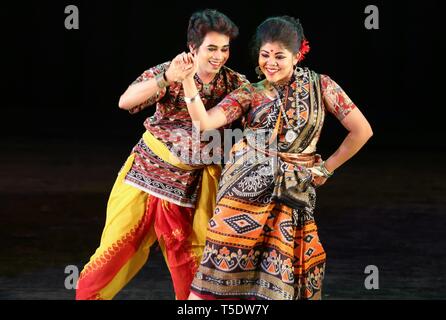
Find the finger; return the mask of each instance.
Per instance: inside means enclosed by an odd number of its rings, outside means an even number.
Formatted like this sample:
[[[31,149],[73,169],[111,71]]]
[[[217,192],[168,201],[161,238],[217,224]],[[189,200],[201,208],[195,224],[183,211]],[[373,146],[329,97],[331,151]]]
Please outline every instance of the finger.
[[[192,68],[192,66],[190,65],[186,65],[188,66],[183,66],[182,71],[187,72],[191,70]]]
[[[187,61],[183,62],[182,63],[182,70],[187,70],[192,68],[193,67],[193,63],[189,62],[187,55],[185,59]]]
[[[179,62],[182,58],[182,54],[184,53],[181,53],[177,55],[172,61],[177,62]]]
[[[173,62],[175,62],[175,65],[180,65],[182,63],[183,55],[184,52],[179,54],[174,58]]]
[[[190,51],[188,54],[188,59],[189,63],[193,64],[195,60],[194,57],[194,56]]]
[[[182,58],[183,62],[187,64],[188,62],[188,55],[185,53],[183,53]]]

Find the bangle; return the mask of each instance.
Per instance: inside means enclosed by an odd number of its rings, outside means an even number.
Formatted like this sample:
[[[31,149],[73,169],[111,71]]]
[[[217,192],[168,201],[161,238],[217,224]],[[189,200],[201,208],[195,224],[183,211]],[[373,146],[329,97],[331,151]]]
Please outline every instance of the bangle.
[[[161,74],[163,74],[163,78],[168,85],[169,83],[169,82],[166,75],[166,71]]]
[[[328,171],[328,170],[325,166],[325,161],[324,161],[320,164],[319,168],[320,166],[320,171],[324,174],[325,178],[330,178],[333,174],[335,172],[332,172]]]
[[[169,83],[166,79],[165,72],[163,72],[161,73],[156,75],[155,77],[157,84],[160,89],[162,89],[168,86],[169,84]]]
[[[193,103],[196,99],[200,97],[199,94],[199,92],[196,92],[198,93],[194,96],[190,98],[189,98],[185,96],[184,97],[184,101],[187,103]]]

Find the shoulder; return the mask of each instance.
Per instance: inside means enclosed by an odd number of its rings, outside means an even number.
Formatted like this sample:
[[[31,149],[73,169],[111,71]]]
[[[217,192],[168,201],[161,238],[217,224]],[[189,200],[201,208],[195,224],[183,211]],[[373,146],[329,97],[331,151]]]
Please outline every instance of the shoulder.
[[[244,97],[245,99],[256,100],[260,99],[260,100],[264,97],[266,92],[265,87],[265,80],[255,83],[246,83],[240,86],[237,90],[233,91],[235,94],[235,96]]]
[[[326,82],[331,81],[331,79],[328,75],[324,74],[319,74],[319,76],[321,80],[321,82]]]
[[[148,72],[157,73],[166,71],[170,65],[171,61],[167,61],[154,66],[146,70],[145,72]]]
[[[251,87],[253,91],[261,91],[265,90],[265,86],[266,80],[265,79],[258,82],[251,84]]]
[[[319,81],[320,84],[322,89],[323,89],[329,86],[333,83],[333,80],[327,75],[323,73],[320,73],[316,71],[305,67],[305,68],[302,69],[306,72],[305,73],[310,75],[313,80]]]
[[[324,75],[314,70],[307,67],[301,67],[302,70],[304,74],[311,76],[311,78],[315,79],[319,79],[318,78],[322,80],[322,78]]]
[[[168,68],[170,64],[170,61],[169,61],[157,65],[145,70],[140,75],[132,84],[136,83],[154,78],[159,74],[165,72]]]
[[[232,69],[226,66],[224,66],[223,65],[222,70],[226,75],[226,76],[234,82],[240,83],[239,84],[239,85],[249,83],[249,81],[246,77],[245,75],[235,71]]]
[[[340,87],[338,83],[332,79],[329,75],[325,74],[320,74],[320,79],[321,87],[324,91],[328,90],[332,90],[339,91]]]

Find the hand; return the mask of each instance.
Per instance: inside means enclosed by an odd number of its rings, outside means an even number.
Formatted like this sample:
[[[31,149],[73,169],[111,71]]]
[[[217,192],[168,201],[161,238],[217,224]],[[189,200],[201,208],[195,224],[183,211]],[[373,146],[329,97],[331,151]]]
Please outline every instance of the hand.
[[[312,176],[311,184],[316,188],[321,186],[324,185],[328,178],[327,179],[317,166],[322,163],[322,159],[317,159],[317,162],[315,162],[313,167],[309,168],[310,172],[311,172]]]
[[[192,63],[192,67],[188,69],[186,76],[186,78],[193,78],[196,73],[197,73],[198,69],[198,63],[197,59],[195,55],[189,52],[188,55],[187,53],[189,63],[187,64],[188,68]]]
[[[194,67],[194,63],[190,58],[190,54],[183,52],[175,57],[171,62],[169,67],[166,72],[166,77],[169,82],[180,82],[184,80]]]
[[[318,176],[312,173],[312,185],[316,188],[321,186],[324,185],[328,178],[327,178],[323,176]]]

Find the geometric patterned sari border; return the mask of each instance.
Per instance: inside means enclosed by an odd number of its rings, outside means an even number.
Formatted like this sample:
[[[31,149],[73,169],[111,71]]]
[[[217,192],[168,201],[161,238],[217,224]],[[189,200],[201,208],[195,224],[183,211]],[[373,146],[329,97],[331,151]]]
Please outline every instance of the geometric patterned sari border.
[[[294,288],[286,284],[275,277],[261,271],[251,271],[232,273],[227,273],[217,270],[208,268],[201,265],[192,284],[192,289],[200,293],[209,293],[216,296],[224,298],[237,298],[246,299],[253,298],[269,300],[292,300],[294,295]]]

